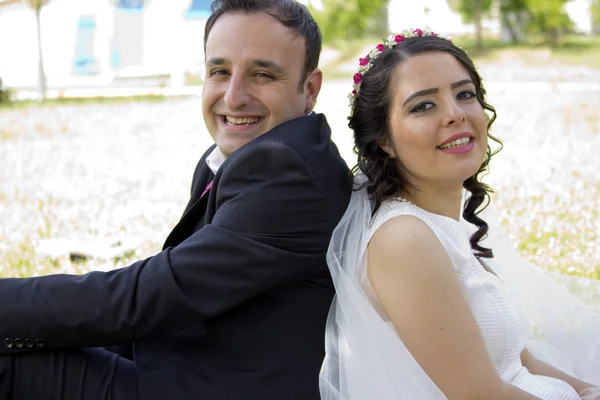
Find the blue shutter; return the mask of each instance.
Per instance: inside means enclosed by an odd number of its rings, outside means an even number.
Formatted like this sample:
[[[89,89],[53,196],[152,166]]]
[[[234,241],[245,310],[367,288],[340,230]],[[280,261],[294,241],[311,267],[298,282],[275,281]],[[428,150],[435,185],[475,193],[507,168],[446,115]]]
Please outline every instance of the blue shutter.
[[[94,16],[81,16],[79,20],[76,40],[75,57],[74,63],[75,65],[75,74],[80,75],[87,75],[95,73],[93,69],[95,63],[94,52],[94,37],[96,25]]]
[[[129,11],[142,11],[144,7],[144,0],[118,0],[116,7],[119,9]]]

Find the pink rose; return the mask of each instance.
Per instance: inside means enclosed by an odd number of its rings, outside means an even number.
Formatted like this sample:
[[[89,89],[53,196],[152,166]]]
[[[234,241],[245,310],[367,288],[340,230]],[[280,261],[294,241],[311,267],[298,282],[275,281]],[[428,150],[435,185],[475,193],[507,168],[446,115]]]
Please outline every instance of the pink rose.
[[[385,46],[382,44],[378,44],[376,47],[377,50],[379,51],[383,51],[385,50]]]
[[[429,34],[434,37],[437,37],[438,35],[436,33],[432,32]]]
[[[369,58],[368,56],[364,58],[360,58],[359,60],[360,66],[364,66],[368,64],[369,62]]]
[[[356,90],[352,90],[352,95],[356,96],[357,95],[357,91]]]
[[[354,80],[354,84],[360,84],[362,81],[362,75],[360,73],[356,73],[353,78]]]
[[[395,41],[396,43],[400,43],[404,41],[404,36],[402,35],[396,35],[395,37]]]
[[[415,33],[420,37],[423,35],[423,31],[420,29],[415,29],[414,32]]]

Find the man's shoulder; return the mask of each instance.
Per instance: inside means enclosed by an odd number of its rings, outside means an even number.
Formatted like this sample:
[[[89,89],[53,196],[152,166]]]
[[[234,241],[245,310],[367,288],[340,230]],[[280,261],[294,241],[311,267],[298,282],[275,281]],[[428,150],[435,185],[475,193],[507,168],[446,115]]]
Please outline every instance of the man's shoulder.
[[[270,131],[251,141],[233,153],[228,157],[227,164],[231,164],[234,159],[252,157],[253,154],[258,153],[264,154],[271,153],[275,156],[285,157],[294,152],[302,158],[304,154],[309,153],[314,149],[318,148],[323,146],[324,142],[329,142],[330,138],[330,131],[324,116],[317,114],[300,117],[285,122],[277,126]]]
[[[262,141],[270,141],[282,143],[291,148],[296,149],[309,149],[330,141],[331,132],[324,114],[316,114],[312,114],[296,118],[282,123],[249,144],[259,145]]]
[[[272,172],[277,173],[275,169],[284,168],[301,165],[305,168],[306,164],[304,159],[294,146],[280,140],[273,139],[269,140],[254,141],[239,149],[230,155],[223,164],[221,168],[225,174],[225,170],[240,169],[245,173],[250,174],[258,169],[274,169]]]
[[[223,165],[223,169],[235,169],[239,168],[245,172],[262,168],[281,168],[309,172],[313,179],[318,176],[318,180],[327,181],[327,185],[333,184],[339,180],[346,182],[349,171],[335,144],[331,139],[331,132],[326,119],[322,114],[314,114],[288,121],[250,142],[230,155]]]

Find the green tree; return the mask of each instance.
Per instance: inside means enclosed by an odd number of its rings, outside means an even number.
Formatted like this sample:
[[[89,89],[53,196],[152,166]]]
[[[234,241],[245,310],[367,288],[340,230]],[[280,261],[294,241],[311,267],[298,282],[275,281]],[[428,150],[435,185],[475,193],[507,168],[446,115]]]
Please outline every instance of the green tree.
[[[348,39],[362,37],[367,33],[378,33],[387,32],[387,12],[388,0],[322,0],[323,9],[319,11],[310,6],[311,11],[321,28],[324,41],[329,41],[337,39]]]
[[[48,4],[49,0],[26,0],[30,8],[32,8],[35,13],[36,19],[37,32],[38,44],[38,101],[43,102],[46,97],[46,91],[47,87],[44,67],[42,47],[41,20],[41,11],[44,6]]]
[[[549,43],[553,46],[558,46],[560,39],[560,33],[566,30],[571,29],[573,24],[565,10],[565,5],[570,0],[527,0],[531,19],[531,27],[536,31],[545,34]]]
[[[492,7],[493,0],[460,0],[457,6],[458,10],[461,14],[464,22],[473,23],[475,27],[476,43],[476,48],[480,51],[483,47],[483,41],[482,22],[483,16],[487,13],[489,13]]]
[[[594,27],[596,27],[600,26],[600,0],[592,0],[591,9],[592,22]]]

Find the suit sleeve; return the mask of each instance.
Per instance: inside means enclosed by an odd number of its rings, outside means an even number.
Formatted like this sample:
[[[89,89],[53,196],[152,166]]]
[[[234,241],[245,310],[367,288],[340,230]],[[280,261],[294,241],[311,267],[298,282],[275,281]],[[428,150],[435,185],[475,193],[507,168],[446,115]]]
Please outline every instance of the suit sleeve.
[[[92,272],[82,276],[58,275],[32,278],[0,279],[0,340],[8,339],[44,343],[44,350],[66,347],[106,346],[151,336],[174,333],[192,324],[205,321],[273,288],[303,280],[321,271],[332,227],[330,219],[324,218],[323,191],[302,158],[294,151],[282,144],[265,141],[238,155],[234,154],[217,187],[217,210],[211,224],[207,225],[174,248],[167,248],[155,256],[122,269],[106,272]],[[38,347],[0,346],[0,354],[33,351]]]

